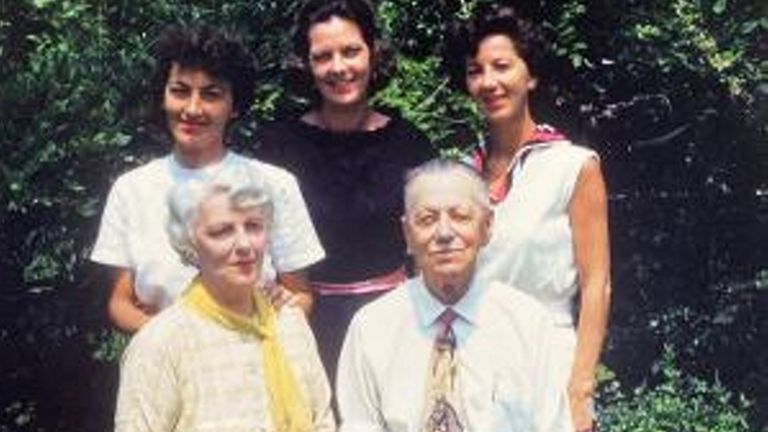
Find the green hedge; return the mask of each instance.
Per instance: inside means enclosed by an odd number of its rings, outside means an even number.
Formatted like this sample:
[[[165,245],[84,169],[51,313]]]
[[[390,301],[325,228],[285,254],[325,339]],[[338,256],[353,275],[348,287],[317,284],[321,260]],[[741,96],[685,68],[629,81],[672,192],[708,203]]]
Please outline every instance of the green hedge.
[[[752,425],[768,425],[768,358],[760,312],[767,306],[768,253],[762,241],[768,233],[766,114],[766,7],[756,0],[589,1],[585,0],[550,1],[524,2],[527,12],[543,23],[554,43],[553,61],[543,86],[552,104],[538,115],[600,151],[609,186],[615,296],[611,333],[604,359],[621,384],[621,392],[607,397],[602,414],[606,430],[692,430],[733,424],[737,431],[748,414]],[[106,430],[111,415],[116,358],[124,340],[109,331],[103,312],[107,280],[86,262],[108,187],[118,174],[168,150],[140,125],[141,105],[151,64],[147,53],[158,30],[172,21],[202,20],[240,29],[257,54],[263,71],[256,102],[237,133],[239,150],[250,151],[253,131],[264,120],[297,112],[303,105],[283,90],[279,65],[289,45],[288,34],[297,0],[213,0],[189,2],[178,0],[21,0],[0,2],[0,273],[0,431]],[[464,96],[449,90],[438,59],[444,23],[453,16],[466,16],[487,0],[381,0],[377,2],[385,34],[404,56],[391,86],[376,97],[377,105],[397,110],[423,130],[448,154],[474,142],[483,129],[479,115]],[[661,354],[664,342],[675,346],[677,377],[658,374],[673,367]],[[689,374],[719,377],[721,385],[687,380]],[[725,396],[742,392],[756,402],[749,407]]]

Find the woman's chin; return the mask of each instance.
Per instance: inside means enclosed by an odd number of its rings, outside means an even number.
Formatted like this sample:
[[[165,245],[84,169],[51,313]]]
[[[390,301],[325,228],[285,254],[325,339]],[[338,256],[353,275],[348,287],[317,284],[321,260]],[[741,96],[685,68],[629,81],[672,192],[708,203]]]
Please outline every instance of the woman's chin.
[[[260,275],[256,273],[250,274],[243,274],[233,275],[228,278],[225,283],[230,289],[245,290],[249,290],[256,286],[260,278]]]

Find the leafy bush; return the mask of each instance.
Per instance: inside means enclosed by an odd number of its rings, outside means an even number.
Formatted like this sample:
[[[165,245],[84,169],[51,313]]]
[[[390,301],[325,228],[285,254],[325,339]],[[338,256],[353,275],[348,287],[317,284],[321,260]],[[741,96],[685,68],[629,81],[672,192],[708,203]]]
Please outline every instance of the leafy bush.
[[[553,112],[534,114],[600,151],[611,196],[614,308],[606,362],[617,374],[622,393],[602,405],[607,427],[666,427],[661,424],[629,423],[633,410],[664,419],[663,406],[678,407],[704,427],[730,423],[709,422],[723,413],[738,414],[748,407],[734,400],[721,403],[728,387],[756,398],[756,424],[768,424],[764,313],[768,291],[768,253],[763,243],[768,234],[768,155],[765,101],[767,21],[762,3],[754,0],[593,1],[516,2],[550,31],[557,60],[543,88],[551,97]],[[86,264],[108,187],[118,174],[168,149],[134,121],[151,66],[148,51],[158,30],[169,22],[199,20],[240,29],[258,56],[262,71],[257,100],[236,134],[239,147],[247,151],[259,121],[293,113],[304,107],[283,90],[280,63],[291,45],[287,34],[299,1],[213,0],[199,3],[176,0],[91,1],[24,0],[0,3],[0,273],[0,383],[0,431],[108,430],[116,378],[115,361],[126,339],[109,330],[103,313],[107,281]],[[379,0],[379,18],[389,39],[404,55],[392,84],[375,98],[378,106],[395,109],[427,133],[442,149],[460,149],[475,141],[483,126],[474,105],[448,88],[437,58],[446,20],[466,16],[488,0]],[[677,355],[649,378],[645,373],[657,346],[671,342]],[[687,371],[710,377],[718,371],[722,384],[698,384],[687,377]],[[706,411],[698,400],[712,397],[715,411]],[[630,388],[644,380],[653,383],[634,392]],[[672,383],[667,391],[652,381]]]
[[[599,402],[599,422],[602,429],[608,432],[747,432],[751,430],[745,413],[749,404],[742,396],[736,397],[717,381],[711,383],[682,371],[676,361],[674,350],[670,347],[666,347],[651,378],[656,383],[643,385],[629,392],[625,392],[616,380],[606,385],[601,392]]]
[[[440,74],[440,61],[434,57],[418,60],[404,57],[399,60],[397,73],[388,87],[377,95],[373,102],[398,112],[426,133],[435,144],[442,148],[461,147],[477,140],[477,135],[481,129],[481,120],[476,107],[467,97],[452,90],[447,79]]]

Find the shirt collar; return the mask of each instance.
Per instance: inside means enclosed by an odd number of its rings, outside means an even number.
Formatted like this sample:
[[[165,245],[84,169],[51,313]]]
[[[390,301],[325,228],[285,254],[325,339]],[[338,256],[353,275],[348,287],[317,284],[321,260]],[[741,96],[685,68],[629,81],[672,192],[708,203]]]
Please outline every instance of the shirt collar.
[[[546,124],[537,124],[532,135],[522,146],[515,158],[517,160],[522,158],[530,152],[536,149],[549,147],[556,144],[567,143],[567,138],[553,127]],[[468,164],[480,172],[483,171],[487,157],[488,149],[488,143],[487,139],[481,139],[471,151],[470,153],[463,158],[464,162]],[[510,164],[509,171],[514,164]]]
[[[432,295],[426,286],[421,275],[409,280],[408,284],[411,296],[417,316],[419,322],[423,328],[428,328],[432,326],[443,311],[449,307],[456,312],[460,321],[473,325],[477,322],[478,305],[481,294],[487,284],[483,284],[477,276],[473,276],[469,287],[464,295],[456,304],[448,306],[442,303]]]

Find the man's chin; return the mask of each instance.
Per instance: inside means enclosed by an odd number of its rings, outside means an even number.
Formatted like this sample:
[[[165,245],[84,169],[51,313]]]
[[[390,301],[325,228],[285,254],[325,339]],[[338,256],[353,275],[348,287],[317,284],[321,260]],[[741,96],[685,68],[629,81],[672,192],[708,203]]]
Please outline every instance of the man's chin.
[[[431,271],[424,270],[424,279],[440,285],[463,285],[468,283],[470,278],[471,272],[466,271],[466,267],[456,264],[451,264],[438,267]]]

